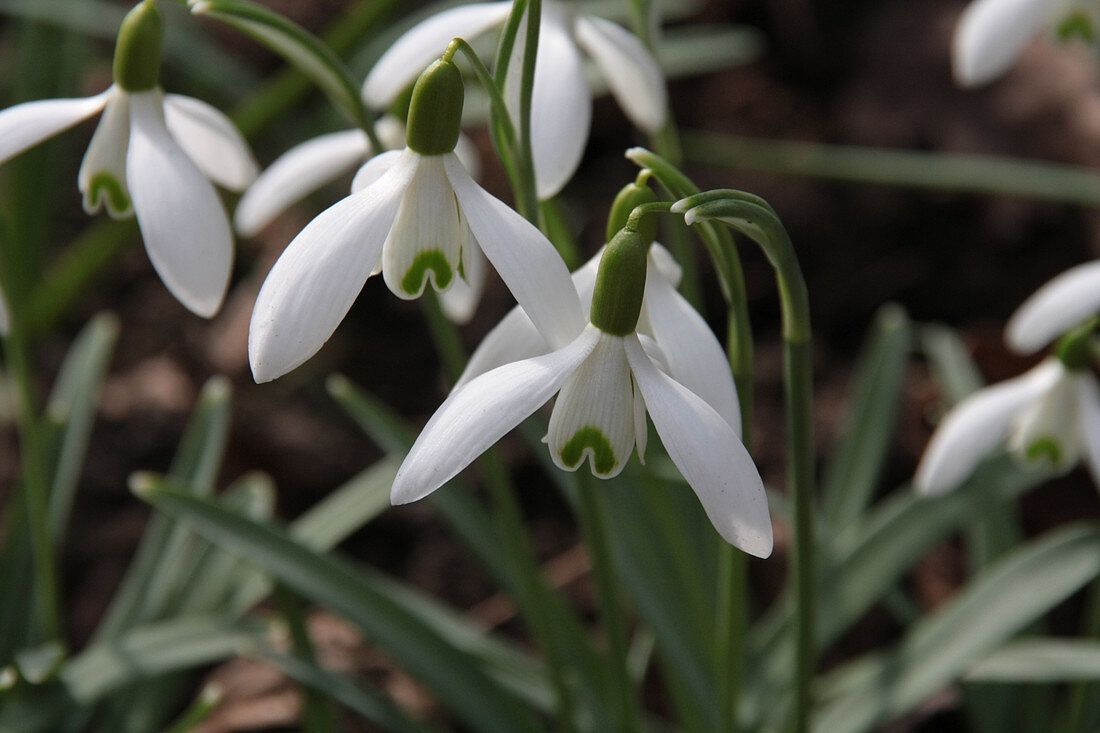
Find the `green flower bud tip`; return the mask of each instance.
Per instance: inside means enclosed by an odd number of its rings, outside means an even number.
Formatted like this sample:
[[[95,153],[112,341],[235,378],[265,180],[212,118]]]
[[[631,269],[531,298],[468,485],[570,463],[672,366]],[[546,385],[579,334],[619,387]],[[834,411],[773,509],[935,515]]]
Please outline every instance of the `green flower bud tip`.
[[[613,203],[609,215],[607,225],[607,240],[611,241],[618,232],[625,227],[634,208],[640,205],[657,202],[657,198],[655,193],[647,186],[632,182],[619,191]],[[652,243],[656,237],[657,229],[657,221],[654,215],[642,217],[638,230],[638,235],[648,243]]]
[[[421,155],[442,155],[453,151],[459,138],[464,95],[464,87],[460,72],[453,61],[440,59],[427,68],[419,77],[414,87],[409,109],[407,129],[407,146]]]
[[[158,85],[164,30],[163,18],[154,0],[145,0],[129,11],[122,22],[116,44],[113,72],[115,81],[121,88],[129,92],[140,92],[152,90]]]
[[[638,232],[623,228],[619,231],[607,246],[601,258],[597,274],[591,310],[591,323],[607,333],[618,336],[625,336],[635,331],[640,313],[645,286],[648,251],[651,240],[647,240]]]

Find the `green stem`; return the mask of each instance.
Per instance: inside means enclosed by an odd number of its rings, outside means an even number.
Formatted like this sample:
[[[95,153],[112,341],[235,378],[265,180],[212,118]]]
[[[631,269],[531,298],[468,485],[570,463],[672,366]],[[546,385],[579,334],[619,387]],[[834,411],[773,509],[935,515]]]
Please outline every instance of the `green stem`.
[[[288,626],[294,655],[311,664],[315,664],[315,652],[309,634],[302,602],[294,593],[282,584],[278,584],[274,591],[274,598]],[[336,726],[333,710],[327,697],[302,684],[301,693],[304,698],[301,716],[302,729],[308,733],[334,733]]]
[[[1090,701],[1095,700],[1098,693],[1098,686],[1095,682],[1083,681],[1076,684],[1071,688],[1067,718],[1065,728],[1066,733],[1086,733],[1089,729],[1090,719]],[[1085,611],[1086,616],[1081,633],[1082,638],[1095,639],[1100,636],[1100,578],[1093,581]],[[1091,713],[1094,718],[1096,711],[1096,704],[1091,703]]]
[[[623,731],[637,731],[640,727],[640,717],[635,690],[629,674],[628,657],[629,644],[627,622],[619,590],[609,539],[605,530],[607,518],[601,508],[601,499],[594,477],[583,470],[577,474],[579,499],[577,506],[590,554],[602,621],[607,634],[613,681],[618,698],[616,702],[618,716]]]
[[[54,551],[48,527],[49,483],[45,446],[41,438],[41,424],[37,412],[32,371],[18,312],[13,307],[10,333],[4,343],[7,366],[15,385],[23,474],[23,484],[34,562],[35,586],[41,631],[47,640],[62,640],[59,595]]]

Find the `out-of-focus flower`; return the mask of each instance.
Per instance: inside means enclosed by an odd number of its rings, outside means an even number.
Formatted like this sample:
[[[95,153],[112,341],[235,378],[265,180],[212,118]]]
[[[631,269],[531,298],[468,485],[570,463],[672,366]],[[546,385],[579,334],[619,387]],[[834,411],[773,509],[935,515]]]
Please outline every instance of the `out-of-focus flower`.
[[[918,492],[933,495],[953,489],[966,479],[984,456],[1005,440],[1011,453],[1024,463],[1046,465],[1057,471],[1068,470],[1082,458],[1100,487],[1100,386],[1089,368],[1069,369],[1058,357],[1050,357],[1025,374],[981,390],[966,398],[949,411],[935,432],[919,464],[914,481]]]
[[[1100,313],[1100,261],[1078,265],[1059,275],[1045,284],[1025,301],[1010,318],[1006,328],[1006,340],[1010,347],[1021,353],[1033,353],[1044,347],[1079,324]]]
[[[978,86],[990,82],[1008,70],[1032,38],[1043,29],[1051,29],[1059,36],[1065,38],[1077,36],[1093,42],[1100,27],[1100,7],[1086,0],[974,0],[965,10],[955,31],[952,50],[953,72],[958,84],[968,87]]]
[[[7,302],[7,298],[2,288],[0,288],[0,336],[7,336],[10,331],[10,320],[9,307]]]
[[[663,126],[667,113],[667,94],[662,73],[655,59],[635,35],[608,20],[576,13],[571,3],[544,0],[535,70],[531,116],[531,137],[538,196],[545,199],[557,194],[573,175],[583,154],[591,121],[591,95],[583,73],[581,49],[588,53],[605,74],[610,90],[633,123],[646,132],[655,132]],[[363,91],[365,101],[377,109],[386,108],[453,37],[473,38],[504,22],[511,10],[511,1],[467,4],[441,12],[408,30],[378,61],[366,79]],[[513,117],[518,113],[518,85],[522,61],[525,26],[521,26],[508,68],[506,99]]]
[[[476,184],[453,151],[458,139],[463,89],[460,75],[453,62],[441,60],[420,75],[409,115],[408,147],[373,157],[357,174],[352,194],[320,214],[292,241],[269,274],[258,297],[250,326],[249,358],[256,381],[269,381],[295,368],[319,350],[345,316],[369,276],[381,272],[388,287],[402,299],[419,298],[429,281],[436,290],[445,291],[478,266],[475,250],[482,250],[546,339],[558,346],[574,334],[561,323],[580,320],[580,305],[564,264],[551,243],[530,223]]]
[[[162,22],[154,4],[146,2],[135,7],[124,20],[115,57],[115,83],[106,91],[90,98],[46,100],[24,103],[0,112],[0,163],[101,111],[102,117],[79,169],[78,180],[86,211],[91,214],[105,207],[110,216],[120,218],[136,215],[150,261],[170,292],[191,311],[206,318],[216,314],[225,296],[233,260],[232,235],[225,210],[211,181],[233,190],[243,190],[255,177],[258,169],[244,140],[228,118],[212,106],[191,97],[163,93],[158,84]]]

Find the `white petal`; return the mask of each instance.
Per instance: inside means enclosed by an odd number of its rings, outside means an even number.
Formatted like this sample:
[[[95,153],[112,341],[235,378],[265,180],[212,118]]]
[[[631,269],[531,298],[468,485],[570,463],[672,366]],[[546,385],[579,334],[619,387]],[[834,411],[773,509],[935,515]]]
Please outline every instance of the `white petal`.
[[[1050,0],[974,0],[965,9],[956,28],[953,40],[952,61],[954,76],[957,83],[967,87],[982,85],[1001,75],[1011,66],[1030,40],[1050,18],[1053,9],[1059,4]]]
[[[132,124],[127,162],[127,180],[140,229],[152,264],[169,290],[184,305],[198,315],[210,317],[219,309],[227,288],[233,260],[233,239],[226,213],[213,186],[178,145],[167,130],[156,91],[130,94]]]
[[[478,243],[517,301],[552,347],[559,348],[573,339],[582,329],[585,322],[578,297],[564,262],[554,247],[538,229],[506,205],[485,191],[473,181],[454,154],[443,156],[446,170],[461,209]]]
[[[646,356],[637,337],[627,337],[625,341],[626,352],[632,371],[657,431],[670,457],[697,495],[714,527],[726,541],[757,557],[769,557],[773,544],[772,529],[763,483],[750,456],[727,422],[698,396],[659,370]]]
[[[649,252],[648,265],[657,271],[675,288],[679,287],[682,277],[682,268],[675,259],[670,251],[659,243],[655,242],[651,246]]]
[[[592,473],[601,478],[611,478],[620,473],[633,451],[635,440],[635,419],[632,381],[623,345],[623,338],[599,332],[599,339],[591,354],[576,369],[563,384],[549,421],[547,443],[554,463],[563,470],[575,471],[588,459]]]
[[[391,501],[397,505],[418,500],[441,486],[552,397],[566,379],[594,348],[598,338],[597,330],[591,326],[565,348],[534,358],[506,365],[482,375],[451,394],[428,422],[398,470],[391,490]]]
[[[632,33],[612,22],[593,16],[580,16],[575,23],[576,41],[600,66],[612,93],[627,115],[636,126],[649,133],[655,133],[664,125],[667,118],[667,93],[663,74],[656,60],[642,42]]]
[[[407,87],[414,82],[419,75],[432,61],[441,56],[452,39],[458,37],[470,40],[505,20],[510,12],[512,3],[507,1],[464,5],[440,12],[416,25],[399,38],[377,61],[367,76],[363,89],[363,97],[367,104],[376,109],[386,108]]]
[[[378,260],[382,246],[394,220],[407,184],[415,169],[415,160],[410,158],[396,166],[373,186],[345,198],[315,218],[290,244],[270,272],[256,301],[249,330],[249,357],[255,381],[265,382],[282,375],[306,361],[326,342],[350,308]]]
[[[703,318],[661,275],[651,269],[647,274],[643,305],[649,329],[667,359],[670,376],[702,398],[723,417],[740,438],[741,434],[740,409],[736,390],[726,353]]]
[[[248,145],[232,121],[218,109],[200,100],[182,95],[166,94],[164,98],[165,120],[169,130],[183,149],[208,178],[227,189],[234,191],[243,191],[256,179],[259,169]]]
[[[636,380],[633,380],[634,410],[634,421],[636,450],[640,461],[644,466],[645,460],[645,455],[648,439],[648,424],[646,418],[646,408],[644,399],[637,385]]]
[[[1084,461],[1098,489],[1100,489],[1100,390],[1095,377],[1090,374],[1084,374],[1079,377],[1079,401],[1077,413]]]
[[[278,158],[256,178],[239,202],[234,215],[234,225],[240,236],[251,237],[258,233],[292,204],[351,168],[367,155],[370,146],[365,135],[361,130],[347,130],[316,137],[292,148]]]
[[[1006,341],[1013,350],[1022,353],[1034,353],[1074,327],[1100,312],[1100,260],[1074,267],[1046,283],[1027,299],[1010,318],[1006,327]]]
[[[1009,428],[1007,447],[1016,459],[1027,465],[1039,465],[1058,472],[1068,471],[1080,461],[1082,449],[1077,414],[1080,393],[1077,376],[1063,369],[1061,377],[1036,398],[1023,407],[1017,414]]]
[[[362,190],[371,185],[383,176],[400,160],[405,156],[406,149],[391,150],[371,158],[359,168],[352,182],[351,191],[355,193]]]
[[[0,112],[0,163],[36,145],[42,141],[94,115],[103,109],[112,92],[113,88],[91,98],[40,100],[17,105]]]
[[[591,117],[591,94],[584,76],[580,53],[568,30],[564,11],[548,3],[544,8],[538,43],[531,110],[531,138],[538,197],[544,200],[556,195],[574,174],[583,155],[589,132]],[[521,77],[526,19],[521,26],[509,65],[505,87],[510,112],[515,120],[519,119],[518,88]]]
[[[959,403],[949,411],[934,433],[919,463],[914,480],[914,485],[918,492],[930,495],[939,494],[954,488],[966,479],[984,456],[1003,441],[1016,414],[1062,376],[1063,370],[1058,360],[1048,360],[1023,375],[980,390]]]
[[[466,134],[460,134],[454,150],[463,166],[468,172],[472,178],[476,180],[480,177],[481,169],[480,159],[477,147]]]
[[[430,281],[434,289],[441,292],[447,290],[459,276],[458,272],[465,230],[460,219],[458,207],[440,156],[418,156],[416,171],[406,189],[404,199],[383,248],[382,257],[383,276],[387,285],[394,294],[403,299],[417,299]]]
[[[464,220],[462,226],[465,230],[466,240],[462,248],[463,255],[462,259],[465,277],[456,278],[451,287],[440,295],[442,309],[451,321],[458,324],[464,324],[469,322],[477,308],[484,288],[487,265],[485,257]]]
[[[83,209],[90,215],[95,214],[105,205],[110,216],[114,218],[123,218],[132,215],[132,203],[126,180],[127,157],[131,125],[129,95],[120,91],[110,96],[82,162],[78,175],[78,186],[83,195]]]

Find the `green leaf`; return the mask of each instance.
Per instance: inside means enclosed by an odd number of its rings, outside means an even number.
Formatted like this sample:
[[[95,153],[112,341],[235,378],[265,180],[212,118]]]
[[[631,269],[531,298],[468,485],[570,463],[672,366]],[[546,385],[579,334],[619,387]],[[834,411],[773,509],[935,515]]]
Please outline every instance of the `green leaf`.
[[[970,356],[969,351],[956,332],[946,326],[926,325],[921,328],[919,334],[920,347],[928,361],[933,376],[948,404],[953,405],[968,395],[984,386],[985,382],[978,367]]]
[[[1058,682],[1070,680],[1100,679],[1100,642],[1091,640],[1040,638],[1032,638],[1012,642],[998,649],[971,668],[965,677],[971,681],[996,682]]]
[[[330,556],[322,556],[295,542],[283,531],[243,519],[197,497],[164,488],[164,483],[147,477],[134,484],[140,495],[159,509],[189,521],[195,530],[271,574],[296,592],[354,621],[400,665],[435,691],[443,703],[475,730],[496,731],[539,730],[539,724],[519,702],[489,677],[471,656],[457,649],[422,622],[408,614],[349,562]]]
[[[870,340],[863,350],[853,378],[841,442],[834,451],[823,482],[823,513],[826,520],[834,526],[842,526],[859,517],[871,502],[884,463],[893,441],[912,337],[912,329],[906,312],[897,305],[887,305],[880,309],[873,324]]]
[[[238,29],[273,51],[310,78],[355,125],[364,128],[372,124],[368,113],[360,99],[358,85],[342,61],[322,42],[302,27],[279,14],[246,0],[199,0],[191,5],[193,13],[214,18]]]
[[[823,695],[844,691],[817,716],[813,730],[831,733],[861,733],[908,712],[942,687],[958,679],[1015,634],[1038,619],[1100,573],[1100,527],[1078,525],[1053,532],[1022,547],[975,578],[953,600],[914,626],[893,653],[858,662],[853,670],[838,670],[824,686]]]
[[[53,473],[49,512],[49,527],[55,543],[60,544],[65,532],[95,418],[100,390],[117,340],[119,328],[118,319],[112,314],[102,313],[93,318],[78,335],[62,364],[45,410],[46,419],[60,426],[60,443],[52,461]]]

